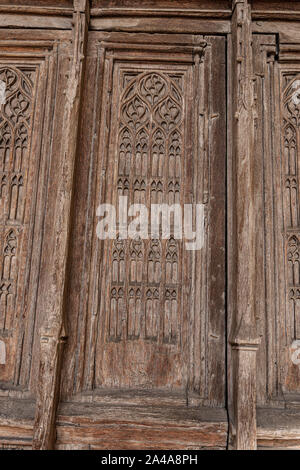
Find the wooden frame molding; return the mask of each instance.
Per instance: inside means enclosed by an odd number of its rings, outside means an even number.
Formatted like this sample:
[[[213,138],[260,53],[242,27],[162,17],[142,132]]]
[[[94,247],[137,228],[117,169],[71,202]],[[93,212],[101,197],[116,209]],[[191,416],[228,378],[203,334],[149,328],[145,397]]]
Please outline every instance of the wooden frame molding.
[[[61,165],[58,171],[59,184],[57,193],[53,231],[54,250],[49,268],[48,277],[49,289],[45,304],[45,322],[41,331],[41,342],[39,376],[39,385],[37,397],[36,414],[34,426],[33,449],[50,449],[54,447],[56,412],[59,396],[60,372],[63,343],[66,336],[64,317],[64,307],[65,285],[70,226],[71,203],[73,188],[73,179],[78,137],[77,131],[79,121],[83,79],[84,74],[85,56],[89,16],[89,5],[87,0],[74,0],[73,29],[73,43],[74,51],[67,84],[66,96],[67,102],[63,119],[64,139],[61,151]]]
[[[233,5],[232,30],[232,56],[233,127],[232,131],[233,139],[233,171],[232,178],[234,190],[233,205],[232,209],[233,213],[234,264],[235,270],[234,315],[232,322],[232,335],[230,340],[232,347],[233,403],[233,427],[232,431],[235,449],[256,449],[256,354],[259,342],[256,330],[254,304],[255,268],[255,229],[253,180],[254,176],[253,149],[254,110],[252,47],[251,12],[249,0],[234,0]]]

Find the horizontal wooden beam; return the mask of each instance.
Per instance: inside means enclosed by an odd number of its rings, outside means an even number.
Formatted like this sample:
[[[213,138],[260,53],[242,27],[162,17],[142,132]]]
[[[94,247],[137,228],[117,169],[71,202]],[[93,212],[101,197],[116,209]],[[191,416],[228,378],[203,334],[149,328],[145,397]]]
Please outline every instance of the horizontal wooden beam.
[[[213,19],[177,18],[173,18],[171,22],[164,21],[160,18],[144,18],[131,16],[122,18],[116,17],[91,18],[90,25],[90,30],[109,31],[140,32],[163,33],[180,33],[203,34],[207,33],[222,34],[230,33],[230,21],[225,19]]]
[[[55,16],[66,16],[73,17],[73,8],[52,7],[42,6],[15,5],[0,5],[0,13],[11,13],[23,15],[26,14],[36,15]]]
[[[300,19],[300,10],[296,11],[284,10],[284,9],[279,11],[269,10],[257,10],[252,12],[252,19],[255,20],[268,20],[273,19],[278,20],[278,19],[287,21],[288,20],[296,20]]]
[[[121,7],[107,8],[103,8],[92,8],[90,12],[92,18],[103,17],[169,17],[193,17],[199,19],[203,18],[220,19],[230,19],[233,12],[229,9],[224,9],[178,8],[125,8]],[[46,6],[20,5],[8,5],[0,5],[0,14],[31,15],[43,16],[72,17],[73,13],[73,8]],[[281,10],[267,9],[258,9],[252,11],[252,20],[290,20],[295,21],[300,19],[300,8],[296,10],[285,9],[284,6]]]
[[[199,18],[203,17],[216,18],[231,18],[231,10],[198,9],[180,8],[182,9],[174,8],[137,8],[139,9],[131,8],[92,8],[91,11],[91,17],[111,17],[134,16],[149,17],[153,16],[170,17],[195,17]]]
[[[1,13],[0,9],[0,28],[20,28],[41,29],[45,28],[55,30],[69,29],[70,31],[72,28],[72,18],[56,15],[58,16],[43,14],[45,15],[32,14],[28,14],[27,10],[25,14],[13,13]]]

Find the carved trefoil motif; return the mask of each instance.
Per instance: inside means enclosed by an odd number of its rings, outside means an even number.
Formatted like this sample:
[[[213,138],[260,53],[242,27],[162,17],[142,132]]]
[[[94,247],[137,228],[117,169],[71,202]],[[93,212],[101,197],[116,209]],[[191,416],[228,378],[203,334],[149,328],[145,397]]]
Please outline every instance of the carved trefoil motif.
[[[292,339],[300,339],[300,279],[299,238],[300,232],[299,209],[299,167],[298,162],[299,158],[300,106],[300,77],[296,75],[287,85],[283,94],[283,121],[282,125],[283,171],[284,209],[284,220],[286,239],[287,289],[287,301],[292,331]]]
[[[183,174],[184,154],[183,144],[184,140],[184,102],[183,97],[184,73],[172,74],[159,70],[141,70],[136,74],[124,73],[127,78],[122,80],[123,89],[120,95],[117,130],[117,169],[115,178],[116,195],[121,196],[128,196],[128,204],[143,204],[150,208],[150,204],[164,203],[169,204],[180,203],[182,199],[181,180]],[[180,337],[178,330],[180,312],[179,289],[180,280],[179,265],[180,250],[179,245],[172,237],[168,240],[151,239],[149,232],[149,240],[122,240],[122,249],[118,248],[120,241],[112,241],[110,245],[110,257],[113,263],[107,325],[109,329],[107,336],[109,341],[122,341],[141,340],[172,345],[178,343]],[[124,272],[124,278],[120,279],[120,271]]]
[[[35,81],[36,73],[34,69],[20,66],[0,66],[0,79],[6,89],[0,108],[0,221],[2,236],[2,240],[0,292],[0,331],[9,331],[13,326],[16,304],[18,273],[18,260],[20,240],[23,228],[25,213],[25,191],[26,181],[29,164],[30,140],[32,121]]]
[[[292,327],[294,331],[294,338],[300,338],[300,243],[298,235],[293,235],[288,238],[287,245],[287,272],[288,294],[288,302],[292,323]]]
[[[15,306],[15,299],[17,275],[17,238],[15,230],[11,228],[8,232],[5,238],[5,242],[2,257],[1,281],[0,288],[0,328],[3,330],[8,330],[11,328]]]

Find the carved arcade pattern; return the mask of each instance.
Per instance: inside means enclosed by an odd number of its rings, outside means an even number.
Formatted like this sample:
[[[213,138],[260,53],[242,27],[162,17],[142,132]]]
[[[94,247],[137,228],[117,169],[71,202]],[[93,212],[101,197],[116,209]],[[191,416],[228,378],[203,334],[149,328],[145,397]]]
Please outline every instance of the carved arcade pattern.
[[[118,155],[116,178],[117,195],[128,196],[128,203],[143,204],[149,207],[151,203],[163,203],[172,204],[181,202],[181,179],[183,172],[183,125],[184,111],[182,94],[184,75],[164,73],[160,71],[143,71],[135,74],[123,72],[123,89],[120,97],[117,147]],[[172,237],[168,240],[157,239],[112,241],[110,249],[113,266],[112,270],[109,306],[108,341],[135,340],[139,339],[175,345],[179,340],[179,310],[180,282],[179,261],[181,248],[178,242]]]
[[[283,146],[283,170],[284,210],[284,221],[286,237],[287,288],[287,300],[294,338],[300,338],[300,273],[299,228],[300,224],[299,217],[299,179],[298,152],[300,125],[300,76],[295,76],[287,84],[283,97],[283,126],[282,130]]]
[[[10,66],[1,66],[0,71],[0,78],[5,90],[5,95],[0,110],[0,220],[3,244],[2,248],[0,288],[0,329],[4,331],[12,329],[16,298],[16,289],[18,277],[18,250],[19,238],[24,220],[25,202],[25,187],[26,173],[28,169],[29,139],[32,116],[33,84],[35,77],[35,72],[25,68]]]
[[[287,287],[288,303],[289,313],[291,317],[292,326],[294,333],[294,338],[300,338],[300,270],[300,243],[298,235],[293,235],[288,238],[287,243]]]

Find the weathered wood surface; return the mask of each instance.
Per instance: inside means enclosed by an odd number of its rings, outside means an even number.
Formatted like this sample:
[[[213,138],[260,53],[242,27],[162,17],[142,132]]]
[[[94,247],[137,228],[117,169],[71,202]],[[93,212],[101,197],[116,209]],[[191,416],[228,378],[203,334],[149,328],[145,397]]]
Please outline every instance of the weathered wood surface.
[[[225,104],[224,42],[222,38],[199,38],[186,35],[177,39],[168,35],[151,35],[152,47],[146,46],[150,36],[139,34],[129,35],[117,33],[94,33],[88,51],[88,68],[90,77],[83,105],[84,113],[89,116],[94,125],[86,127],[87,120],[82,122],[81,144],[84,151],[78,165],[77,194],[75,204],[78,221],[74,226],[72,249],[73,256],[70,272],[75,274],[70,278],[70,334],[66,350],[62,389],[64,396],[86,389],[105,389],[108,396],[110,387],[137,389],[141,386],[147,390],[151,399],[151,391],[173,386],[170,392],[170,403],[174,390],[181,390],[181,401],[187,393],[185,384],[189,382],[187,398],[193,402],[224,405],[225,382],[224,377],[225,340],[224,291],[224,229],[225,217],[221,207],[224,202],[224,177],[225,173],[224,148],[221,142],[225,140]],[[188,147],[189,138],[181,143],[181,149],[187,161],[194,162],[191,151],[200,156],[198,165],[205,170],[198,173],[200,178],[203,173],[206,179],[198,185],[203,187],[196,196],[200,201],[206,198],[210,212],[210,236],[206,250],[207,262],[196,262],[198,274],[194,277],[199,287],[193,291],[195,305],[190,310],[190,321],[182,316],[178,331],[179,336],[171,341],[166,338],[162,340],[163,333],[160,325],[157,337],[145,339],[143,327],[137,333],[140,337],[126,337],[122,331],[120,340],[114,341],[109,337],[118,334],[114,331],[107,333],[107,322],[103,308],[99,311],[98,296],[102,294],[98,286],[99,266],[105,268],[111,265],[110,261],[104,262],[98,241],[95,236],[95,208],[100,203],[98,188],[107,181],[111,181],[113,159],[105,160],[105,153],[108,146],[105,141],[111,122],[115,124],[116,103],[109,118],[111,102],[118,103],[118,86],[124,82],[119,79],[119,73],[145,72],[158,73],[151,64],[153,57],[160,62],[160,74],[175,75],[180,60],[180,70],[191,72],[191,65],[197,60],[196,51],[203,41],[207,43],[198,63],[199,77],[191,74],[182,92],[191,101],[195,89],[199,90],[199,110],[201,121],[198,132],[204,142],[210,142],[211,167],[207,168],[206,144],[200,149]],[[99,163],[91,161],[91,168],[99,168],[97,185],[95,179],[95,172],[89,174],[87,154],[95,160],[96,143],[90,137],[96,133],[101,109],[102,128],[99,140]],[[196,131],[196,116],[187,114],[183,121],[187,135]],[[136,286],[147,292],[149,282],[146,273]],[[194,333],[189,334],[189,354],[185,337],[189,321],[194,323]],[[103,65],[104,51],[95,47],[99,39],[110,51]],[[210,273],[207,291],[205,281],[196,280],[207,274],[201,267],[206,266]],[[164,186],[170,179],[165,170],[163,175],[156,177]],[[218,89],[210,90],[209,85],[217,81],[224,77]],[[115,59],[114,85],[108,82]],[[165,292],[161,288],[162,316],[165,303]],[[111,139],[111,152],[115,152],[116,139],[114,135]],[[129,173],[126,177],[133,184],[138,178]],[[94,103],[99,102],[102,94],[104,103],[99,107],[93,108]],[[102,281],[110,288],[110,273]],[[160,395],[153,393],[152,401],[160,402]],[[206,318],[195,315],[197,311],[207,312]],[[210,194],[207,193],[209,171],[211,175]],[[165,273],[165,262],[163,256],[159,261]],[[196,307],[205,304],[208,295],[210,307]],[[213,97],[210,104],[206,104],[208,93]],[[183,252],[182,256],[186,263],[190,255]],[[87,289],[90,285],[90,299],[87,305]],[[178,348],[177,340],[182,337],[182,348]],[[79,222],[86,216],[86,227]],[[125,39],[131,47],[123,48]],[[145,246],[144,256],[148,255],[148,245]],[[79,257],[74,254],[83,252],[85,256]],[[113,92],[113,98],[107,93],[111,88]],[[182,361],[183,357],[187,357],[185,367]],[[141,65],[134,64],[138,57]],[[105,180],[101,169],[100,163],[105,172]],[[170,47],[176,40],[178,46]],[[126,402],[126,390],[124,390],[124,402]],[[127,270],[130,261],[126,258]],[[203,358],[200,364],[200,349]],[[188,173],[187,182],[192,177]],[[89,267],[90,259],[94,267]],[[145,258],[145,267],[149,261]],[[186,289],[190,289],[185,280]],[[111,310],[108,304],[106,312]],[[93,254],[91,259],[88,250]],[[133,389],[132,398],[136,395]],[[193,80],[193,89],[190,84]]]
[[[300,446],[300,417],[299,410],[266,409],[257,409],[257,441],[259,449],[291,449],[299,450]]]
[[[53,229],[50,233],[53,238],[52,243],[53,249],[48,267],[48,283],[44,308],[44,323],[41,329],[41,342],[36,414],[34,430],[33,449],[48,449],[54,446],[56,410],[59,398],[60,376],[63,345],[66,336],[65,321],[65,287],[70,228],[71,202],[73,191],[73,179],[78,138],[77,133],[80,111],[81,95],[83,83],[85,53],[89,15],[89,7],[87,2],[74,0],[74,6],[73,55],[66,88],[66,104],[62,122],[63,130],[63,138],[60,164],[57,170],[58,187],[54,212]]]
[[[138,0],[91,0],[91,9],[104,9],[104,11],[107,9],[125,9],[130,8],[136,10],[144,10],[144,9],[152,11],[156,10],[167,9],[171,11],[179,8],[183,10],[194,10],[205,11],[209,10],[213,13],[222,10],[229,12],[231,7],[231,0],[215,0],[212,2],[209,0],[182,0],[184,1],[176,0],[144,0],[141,2]]]
[[[36,383],[34,369],[39,355],[35,345],[38,323],[37,306],[41,276],[40,266],[42,253],[44,214],[47,196],[48,174],[51,159],[53,119],[53,110],[60,112],[59,100],[55,101],[58,96],[56,75],[58,70],[62,71],[63,60],[58,60],[58,49],[56,41],[61,39],[64,44],[60,50],[64,51],[65,42],[69,40],[68,33],[59,33],[56,38],[51,30],[46,35],[33,33],[29,38],[25,32],[2,30],[0,34],[0,62],[2,74],[1,78],[6,84],[7,104],[1,108],[1,154],[3,159],[3,140],[5,141],[6,163],[2,159],[1,174],[2,195],[1,202],[1,283],[0,336],[2,351],[4,346],[4,356],[0,363],[1,385],[0,395],[10,394],[27,396],[34,393]],[[13,193],[17,190],[17,198]],[[6,292],[2,291],[6,285]]]
[[[63,405],[60,410],[57,425],[57,448],[74,445],[75,440],[81,445],[91,449],[165,449],[185,449],[216,448],[225,449],[227,436],[227,419],[225,410],[220,409],[212,410],[181,407],[176,409],[171,406],[162,408],[156,407],[141,407],[107,406],[83,405],[72,403]]]
[[[258,402],[261,407],[268,401],[274,406],[297,407],[295,397],[299,391],[299,366],[297,362],[297,343],[299,336],[299,276],[297,271],[299,252],[299,157],[298,137],[299,127],[298,120],[299,104],[297,98],[299,79],[299,44],[296,37],[288,39],[287,35],[281,34],[283,30],[287,31],[286,25],[280,32],[279,40],[273,35],[256,35],[254,41],[257,105],[256,144],[256,154],[262,156],[257,171],[264,176],[260,184],[256,186],[257,213],[262,215],[257,218],[258,226],[265,226],[264,235],[257,244],[257,283],[263,287],[259,289],[257,315],[262,344],[259,353],[259,363],[267,364],[266,368],[258,367]]]
[[[286,20],[299,19],[300,15],[300,4],[298,0],[294,1],[279,1],[257,0],[252,0],[252,18],[257,20],[270,19],[277,19]]]
[[[17,399],[9,397],[0,397],[0,449],[11,448],[22,448],[30,449],[32,444],[34,415],[35,413],[35,402],[31,399]]]
[[[292,360],[300,330],[298,265],[299,259],[299,109],[298,96],[300,37],[299,29],[300,3],[258,0],[214,1],[97,0],[89,2],[91,13],[90,31],[83,25],[89,14],[70,0],[10,1],[0,0],[0,66],[18,73],[18,86],[30,106],[18,114],[18,120],[27,119],[29,140],[23,147],[24,156],[19,189],[26,188],[24,215],[14,225],[8,218],[1,227],[0,251],[18,260],[17,310],[2,304],[16,286],[15,273],[7,279],[1,260],[0,357],[0,444],[3,448],[22,447],[53,448],[57,424],[57,448],[114,448],[121,442],[123,448],[225,448],[228,430],[225,414],[225,356],[224,269],[225,173],[224,148],[228,141],[228,280],[227,284],[229,345],[227,365],[231,444],[235,448],[256,448],[255,402],[269,409],[258,410],[257,448],[296,448],[299,444],[299,415],[300,369]],[[118,102],[122,101],[120,78],[127,66],[129,73],[159,73],[170,89],[174,79],[169,75],[182,73],[188,84],[178,93],[189,106],[195,103],[195,116],[187,113],[180,129],[188,136],[182,148],[187,151],[189,166],[193,168],[192,149],[200,154],[198,171],[203,177],[199,185],[210,212],[208,241],[203,259],[196,258],[195,283],[192,275],[182,283],[188,293],[190,281],[195,308],[189,319],[181,317],[178,331],[185,333],[194,326],[194,333],[174,355],[175,344],[164,345],[157,356],[153,338],[137,349],[125,345],[123,357],[119,342],[108,344],[102,335],[103,307],[98,312],[97,290],[104,257],[94,255],[95,210],[103,173],[113,182],[112,157],[103,165],[105,151],[114,152],[117,130],[111,121],[119,121]],[[225,130],[225,36],[227,40],[228,134]],[[196,414],[193,406],[223,407],[222,416],[209,417],[205,408]],[[81,87],[84,65],[81,46],[87,44],[87,83]],[[73,402],[63,404],[56,419],[62,366],[62,398]],[[0,152],[8,145],[2,122],[0,126]],[[0,174],[1,185],[7,176],[16,177],[11,167]],[[36,419],[34,424],[34,395],[38,396]],[[68,340],[62,361],[63,340],[67,334]],[[40,329],[43,325],[43,342],[40,350]],[[5,196],[3,206],[7,209],[10,196]],[[255,364],[258,337],[262,338]],[[195,124],[199,109],[199,135]],[[192,177],[185,167],[187,184]],[[164,186],[169,176],[160,175]],[[71,210],[72,187],[76,189]],[[204,257],[208,272],[201,268]],[[19,126],[10,123],[14,134]],[[75,155],[77,166],[73,179]]]
[[[72,24],[71,19],[65,18],[60,16],[56,17],[48,16],[50,17],[44,16],[40,17],[36,16],[26,15],[6,14],[8,15],[0,14],[0,24],[1,28],[20,28],[22,27],[39,29],[42,28],[62,29],[72,29]]]
[[[256,156],[255,161],[255,172],[257,176],[255,180],[255,198],[256,226],[272,227],[274,212],[272,205],[275,198],[276,186],[273,177],[273,166],[272,155],[273,149],[271,133],[272,121],[271,116],[274,112],[272,108],[272,99],[269,91],[272,87],[270,73],[273,69],[276,52],[276,37],[272,35],[255,35],[253,42],[254,70],[255,74],[255,98],[257,117],[255,128],[255,141],[254,152]],[[273,254],[275,249],[274,230],[267,233],[258,229],[256,233],[255,249],[256,253],[256,279],[255,283],[256,297],[256,317],[258,333],[261,338],[261,342],[258,353],[257,366],[257,402],[259,406],[272,399],[276,400],[277,381],[276,360],[276,349],[278,342],[276,335],[276,294],[277,288],[274,284],[275,279],[273,273],[274,261]],[[261,364],[267,364],[267,367],[261,367]],[[263,100],[259,97],[265,96]]]
[[[145,403],[138,406],[124,406],[121,401],[113,404],[93,403],[86,404],[76,402],[62,403],[58,411],[57,422],[57,434],[56,449],[163,449],[225,449],[227,440],[227,417],[225,409],[193,408],[187,409],[183,403],[175,408],[171,402],[163,407],[149,406]],[[30,448],[33,434],[34,402],[30,400],[2,400],[0,402],[0,448]]]
[[[145,19],[130,17],[119,18],[117,17],[108,18],[97,17],[91,18],[91,22],[90,26],[92,30],[107,31],[123,31],[134,32],[139,31],[143,32],[168,33],[178,33],[205,34],[207,27],[207,19],[202,19],[196,20],[193,18],[174,18],[172,21],[163,23],[161,19],[151,18],[145,18]],[[215,33],[230,33],[230,20],[212,20],[212,31]]]
[[[232,36],[232,91],[233,97],[232,120],[232,138],[233,172],[232,176],[233,192],[233,222],[234,278],[234,308],[231,327],[232,329],[230,341],[232,346],[232,368],[233,432],[236,449],[256,449],[256,354],[259,342],[256,329],[255,307],[255,231],[254,154],[253,150],[254,138],[254,87],[253,79],[251,13],[250,3],[246,0],[240,1],[233,1]]]

